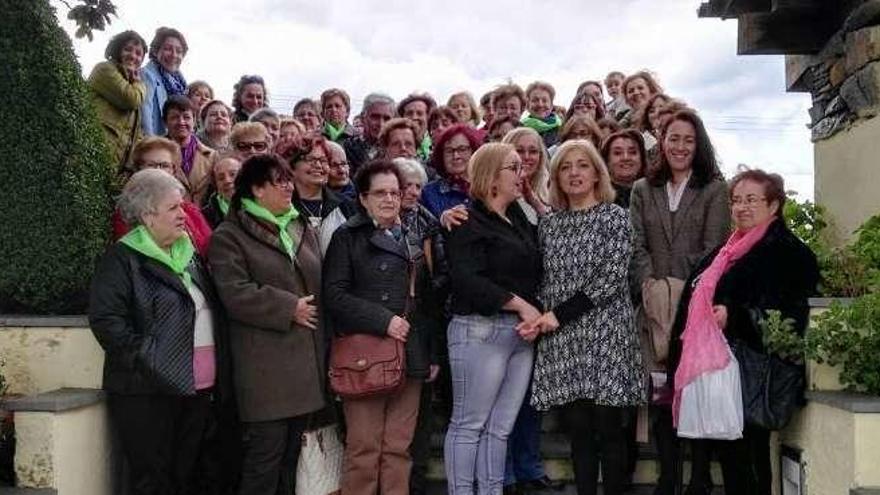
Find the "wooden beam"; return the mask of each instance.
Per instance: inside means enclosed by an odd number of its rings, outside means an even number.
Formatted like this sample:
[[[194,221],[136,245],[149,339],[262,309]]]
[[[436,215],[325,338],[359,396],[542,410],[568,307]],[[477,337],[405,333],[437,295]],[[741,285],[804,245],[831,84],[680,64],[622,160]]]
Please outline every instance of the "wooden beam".
[[[738,55],[793,54],[811,55],[819,52],[833,33],[833,27],[821,16],[795,15],[782,12],[775,14],[744,14],[739,17]]]
[[[785,83],[787,92],[811,92],[812,87],[811,80],[810,68],[817,63],[816,57],[808,55],[787,55],[785,58]]]
[[[771,0],[710,0],[701,4],[698,10],[698,17],[714,17],[726,19],[733,18],[749,13],[770,12],[772,7]]]

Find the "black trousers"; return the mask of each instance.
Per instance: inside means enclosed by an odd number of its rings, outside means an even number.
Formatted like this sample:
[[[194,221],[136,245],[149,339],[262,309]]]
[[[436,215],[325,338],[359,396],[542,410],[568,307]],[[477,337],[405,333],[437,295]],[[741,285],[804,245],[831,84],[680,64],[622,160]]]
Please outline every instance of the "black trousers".
[[[580,400],[562,407],[562,420],[571,440],[571,452],[578,495],[596,495],[600,465],[602,474],[604,495],[623,495],[628,461],[627,448],[627,431],[629,415],[626,407],[614,407],[597,405],[591,401]]]
[[[424,495],[427,491],[427,473],[431,447],[430,443],[434,414],[432,406],[432,384],[423,382],[421,390],[420,401],[417,421],[412,442],[410,448],[410,453],[412,460],[410,479],[410,495]]]
[[[726,494],[740,494],[771,495],[772,477],[770,455],[770,431],[756,426],[746,425],[743,434],[743,438],[735,441],[711,441],[712,446],[718,454],[722,469]]]
[[[118,435],[128,466],[130,491],[134,495],[189,495],[197,492],[196,468],[212,413],[210,393],[200,393],[194,396],[135,395],[109,394],[107,403],[110,417]]]
[[[302,435],[308,423],[309,414],[297,417],[271,421],[242,423],[242,437],[243,459],[239,495],[290,495],[294,493],[296,482],[296,470],[302,443]]]
[[[674,495],[681,478],[679,456],[679,443],[673,425],[671,409],[669,406],[658,406],[650,405],[649,410],[652,436],[657,450],[660,467],[660,473],[658,481],[658,488],[656,492],[659,495]]]

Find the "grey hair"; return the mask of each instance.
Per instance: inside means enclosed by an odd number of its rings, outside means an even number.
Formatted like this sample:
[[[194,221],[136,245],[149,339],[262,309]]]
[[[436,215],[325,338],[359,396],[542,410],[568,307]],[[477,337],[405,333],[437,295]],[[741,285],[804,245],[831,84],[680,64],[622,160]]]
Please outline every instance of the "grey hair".
[[[391,105],[392,108],[395,108],[395,103],[394,99],[387,95],[382,93],[370,93],[363,99],[362,109],[361,113],[364,114],[373,106],[379,104],[386,104]]]
[[[130,226],[134,227],[141,224],[144,215],[156,212],[160,201],[171,191],[179,191],[182,196],[185,192],[184,187],[176,178],[164,171],[157,169],[144,169],[133,174],[124,187],[117,201],[117,206],[123,221]]]
[[[427,174],[422,164],[418,160],[407,158],[399,157],[392,160],[392,163],[397,166],[403,176],[408,179],[417,178],[423,187],[427,181]]]
[[[333,141],[327,138],[325,141],[326,146],[334,152],[341,153],[344,158],[346,155],[344,147],[338,143]]]
[[[280,117],[277,112],[268,107],[264,107],[254,112],[249,118],[248,121],[253,122],[261,122],[267,118],[272,118],[280,121]]]

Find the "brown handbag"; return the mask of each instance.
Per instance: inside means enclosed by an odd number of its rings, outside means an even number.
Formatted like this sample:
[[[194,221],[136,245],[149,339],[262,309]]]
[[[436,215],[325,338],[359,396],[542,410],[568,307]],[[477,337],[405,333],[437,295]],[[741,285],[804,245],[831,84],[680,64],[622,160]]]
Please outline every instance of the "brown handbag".
[[[406,381],[406,356],[405,343],[391,337],[362,333],[353,333],[334,338],[331,345],[329,369],[329,378],[331,390],[342,398],[357,399],[393,394],[402,388]],[[411,303],[415,295],[415,267],[410,262],[409,271],[409,285],[405,307],[404,318],[408,315]]]

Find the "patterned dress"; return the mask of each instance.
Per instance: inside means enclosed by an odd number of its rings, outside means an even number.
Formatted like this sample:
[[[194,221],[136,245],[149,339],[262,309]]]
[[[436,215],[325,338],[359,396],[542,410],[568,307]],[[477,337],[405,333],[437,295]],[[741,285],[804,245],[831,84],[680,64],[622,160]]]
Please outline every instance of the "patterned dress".
[[[632,232],[627,211],[614,204],[602,203],[587,210],[554,212],[541,218],[538,226],[540,247],[543,260],[543,279],[539,295],[545,307],[552,309],[579,293],[588,297],[593,307],[571,321],[561,324],[556,331],[542,336],[538,341],[534,367],[532,405],[539,410],[545,410],[581,399],[588,399],[605,406],[628,406],[645,403],[645,375],[627,282],[627,271],[632,251]]]

